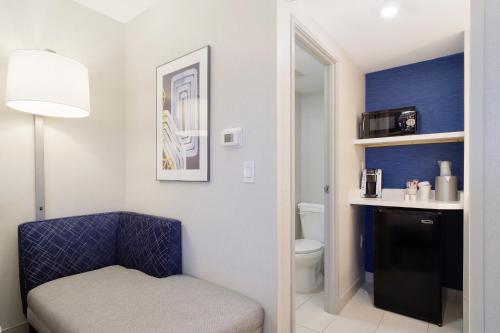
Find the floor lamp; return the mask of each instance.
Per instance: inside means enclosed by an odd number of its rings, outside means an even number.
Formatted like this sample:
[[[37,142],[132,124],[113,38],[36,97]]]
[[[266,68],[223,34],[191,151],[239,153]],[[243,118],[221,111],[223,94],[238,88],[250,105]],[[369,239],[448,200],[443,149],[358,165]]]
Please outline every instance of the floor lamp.
[[[45,220],[44,152],[44,138],[43,125],[45,116],[55,117],[78,118],[89,116],[90,108],[88,69],[78,62],[49,50],[16,50],[10,53],[8,66],[6,86],[6,97],[5,102],[8,107],[23,112],[34,114],[35,148],[35,198],[36,220]]]

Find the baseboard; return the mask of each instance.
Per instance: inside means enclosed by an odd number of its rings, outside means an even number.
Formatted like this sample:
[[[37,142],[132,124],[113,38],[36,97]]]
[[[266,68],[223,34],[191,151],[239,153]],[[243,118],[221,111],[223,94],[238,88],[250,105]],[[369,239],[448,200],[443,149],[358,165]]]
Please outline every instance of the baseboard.
[[[373,284],[374,279],[373,274],[373,272],[371,272],[365,271],[365,283],[369,283]]]
[[[29,333],[29,325],[27,321],[24,322],[10,327],[0,329],[0,333]]]
[[[339,302],[337,309],[337,313],[341,311],[344,307],[352,298],[361,286],[362,284],[362,280],[359,276],[347,291],[340,297]]]

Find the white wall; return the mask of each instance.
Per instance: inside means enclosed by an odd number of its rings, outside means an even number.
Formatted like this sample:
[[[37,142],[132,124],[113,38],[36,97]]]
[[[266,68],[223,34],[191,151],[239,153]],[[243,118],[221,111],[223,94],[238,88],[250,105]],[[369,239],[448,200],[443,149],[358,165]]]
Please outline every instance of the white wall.
[[[500,101],[500,2],[493,0],[485,0],[484,15],[484,131],[484,231],[485,238],[484,247],[485,264],[484,268],[485,322],[485,332],[489,333],[498,332],[500,325],[500,266],[499,262],[500,244],[499,240],[500,230],[499,218],[500,214],[499,195],[500,181],[498,174],[500,167],[500,151],[497,146],[500,141],[500,132],[497,127],[500,121],[499,105]]]
[[[20,48],[49,48],[79,61],[88,66],[91,80],[91,116],[83,119],[65,119],[47,118],[45,124],[46,200],[48,218],[62,216],[122,209],[124,204],[123,83],[123,26],[74,3],[66,0],[1,0],[0,5],[0,231],[0,325],[5,329],[26,322],[21,310],[18,278],[17,245],[17,224],[34,219],[34,207],[33,116],[14,111],[4,106],[5,81],[9,51]]]
[[[278,146],[278,205],[278,279],[280,283],[278,292],[279,324],[279,332],[290,332],[292,314],[287,311],[291,301],[290,296],[289,274],[291,262],[292,245],[290,241],[292,237],[290,222],[293,218],[294,207],[290,206],[291,177],[293,177],[295,171],[290,162],[294,157],[292,151],[293,143],[291,131],[293,119],[289,113],[291,97],[289,89],[293,75],[290,71],[291,33],[292,17],[297,18],[307,32],[315,36],[329,53],[333,54],[337,61],[336,86],[331,88],[335,96],[337,113],[332,121],[332,139],[331,146],[336,157],[334,164],[336,183],[330,184],[333,191],[331,206],[334,210],[334,217],[337,223],[337,230],[331,230],[331,236],[339,240],[335,252],[330,254],[330,262],[338,261],[338,289],[340,306],[349,299],[362,279],[362,252],[359,246],[359,236],[361,232],[361,223],[356,210],[348,204],[348,191],[359,186],[359,178],[363,153],[361,149],[353,147],[352,142],[357,136],[357,117],[364,111],[365,81],[364,73],[352,62],[350,58],[328,33],[304,14],[303,6],[308,4],[278,0]]]
[[[323,204],[324,198],[323,187],[325,183],[324,179],[325,171],[325,118],[324,97],[322,93],[301,95],[298,98],[297,121],[300,128],[297,134],[299,152],[298,153],[299,164],[298,168],[299,178],[299,194],[297,200],[299,202],[305,202]]]
[[[126,209],[178,218],[183,222],[183,267],[185,273],[208,280],[238,291],[260,302],[266,310],[266,332],[274,332],[276,311],[276,121],[276,85],[275,80],[276,58],[276,3],[268,0],[245,1],[241,0],[185,0],[181,1],[161,1],[126,25]],[[155,180],[155,67],[206,45],[212,46],[210,145],[211,175],[210,183],[193,183],[168,181],[160,182]],[[244,129],[244,146],[236,150],[223,148],[220,143],[221,129],[240,126]],[[242,183],[243,160],[256,160],[256,184]]]
[[[336,165],[336,182],[335,186],[336,200],[336,208],[335,217],[338,228],[337,232],[338,248],[337,258],[339,263],[339,274],[340,306],[346,305],[364,278],[363,250],[358,245],[363,228],[363,216],[360,215],[362,210],[354,206],[350,206],[348,192],[359,187],[361,165],[364,160],[364,150],[359,147],[353,147],[352,141],[357,140],[359,115],[365,110],[365,75],[350,59],[344,52],[340,53],[337,97],[338,95],[338,111],[335,129],[337,133],[335,145]]]

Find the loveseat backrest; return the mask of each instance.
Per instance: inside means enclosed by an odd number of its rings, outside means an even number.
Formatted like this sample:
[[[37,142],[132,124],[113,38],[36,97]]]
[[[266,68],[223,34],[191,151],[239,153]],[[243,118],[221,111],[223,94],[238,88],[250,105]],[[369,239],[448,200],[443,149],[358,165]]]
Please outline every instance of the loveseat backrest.
[[[125,267],[139,270],[149,275],[159,278],[167,277],[171,275],[182,274],[181,222],[167,218],[128,212],[122,212],[117,235],[117,263]]]

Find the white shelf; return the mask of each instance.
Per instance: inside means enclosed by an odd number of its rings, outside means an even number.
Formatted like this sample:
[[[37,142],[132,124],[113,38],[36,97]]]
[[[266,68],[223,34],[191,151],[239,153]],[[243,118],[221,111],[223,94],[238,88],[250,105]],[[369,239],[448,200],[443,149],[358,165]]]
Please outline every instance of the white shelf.
[[[349,197],[349,203],[352,205],[377,206],[389,207],[412,208],[423,209],[446,210],[463,210],[463,193],[459,191],[459,196],[460,200],[455,202],[448,202],[438,201],[434,199],[435,192],[432,191],[430,200],[426,201],[405,201],[404,199],[405,189],[382,189],[382,198],[362,198],[360,195],[360,189],[351,190]]]
[[[391,146],[402,145],[425,144],[443,143],[452,142],[464,142],[464,132],[445,132],[443,133],[423,134],[400,136],[387,137],[366,139],[360,139],[354,140],[354,145],[361,145],[367,147],[376,147]]]

